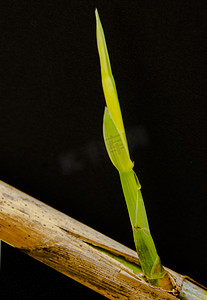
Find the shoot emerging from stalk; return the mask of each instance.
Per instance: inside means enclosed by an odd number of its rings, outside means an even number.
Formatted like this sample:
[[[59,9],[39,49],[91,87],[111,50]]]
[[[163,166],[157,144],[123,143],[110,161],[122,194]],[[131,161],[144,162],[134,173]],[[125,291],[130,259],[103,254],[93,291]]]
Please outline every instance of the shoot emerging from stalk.
[[[132,228],[134,240],[140,263],[143,272],[146,278],[149,283],[167,290],[172,290],[174,287],[168,273],[164,269],[156,250],[154,242],[151,236],[147,217],[141,191],[141,186],[137,177],[133,170],[134,165],[130,158],[128,146],[120,107],[114,79],[112,73],[110,62],[103,30],[97,10],[95,11],[96,19],[96,25],[97,43],[100,60],[102,85],[107,107],[105,109],[103,121],[103,135],[106,148],[111,161],[118,171],[121,181],[122,187],[128,210]]]

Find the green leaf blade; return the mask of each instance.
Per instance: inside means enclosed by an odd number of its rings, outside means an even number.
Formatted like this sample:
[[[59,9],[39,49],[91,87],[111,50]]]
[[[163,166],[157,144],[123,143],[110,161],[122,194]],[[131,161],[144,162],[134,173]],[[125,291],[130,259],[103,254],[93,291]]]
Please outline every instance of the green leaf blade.
[[[126,172],[132,169],[133,168],[133,164],[131,160],[130,159],[126,146],[125,142],[114,122],[110,113],[109,112],[108,108],[106,107],[105,109],[103,123],[103,132],[104,140],[108,154],[112,162],[119,172]]]

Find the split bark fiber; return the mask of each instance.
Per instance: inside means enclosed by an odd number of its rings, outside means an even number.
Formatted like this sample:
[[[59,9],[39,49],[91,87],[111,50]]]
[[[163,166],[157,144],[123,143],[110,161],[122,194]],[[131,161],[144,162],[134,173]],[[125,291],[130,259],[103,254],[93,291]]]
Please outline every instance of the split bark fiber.
[[[12,246],[17,248],[38,260],[110,299],[151,299],[170,300],[176,299],[174,294],[149,285],[144,279],[142,273],[136,274],[129,268],[110,256],[110,254],[120,257],[131,263],[140,264],[136,252],[131,250],[115,241],[47,205],[16,189],[1,181],[0,182],[0,239]],[[178,289],[182,289],[183,276],[176,273],[168,269],[166,269],[174,279]]]

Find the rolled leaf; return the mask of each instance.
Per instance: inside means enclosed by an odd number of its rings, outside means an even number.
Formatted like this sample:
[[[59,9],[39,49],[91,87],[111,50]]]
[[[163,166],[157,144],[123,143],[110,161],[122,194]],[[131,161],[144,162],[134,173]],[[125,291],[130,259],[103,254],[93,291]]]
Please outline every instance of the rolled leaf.
[[[166,273],[163,268],[155,247],[155,245],[151,235],[148,229],[144,228],[134,227],[133,231],[134,239],[139,258],[142,269],[149,281],[163,277],[164,277],[165,273]]]
[[[96,24],[97,24],[96,28],[97,44],[100,60],[101,71],[101,75],[103,90],[106,102],[106,104],[114,122],[115,122],[116,126],[124,141],[126,148],[128,152],[128,146],[122,117],[118,98],[115,82],[112,73],[111,66],[108,53],[104,34],[100,19],[98,13],[97,8],[95,12],[96,18]]]

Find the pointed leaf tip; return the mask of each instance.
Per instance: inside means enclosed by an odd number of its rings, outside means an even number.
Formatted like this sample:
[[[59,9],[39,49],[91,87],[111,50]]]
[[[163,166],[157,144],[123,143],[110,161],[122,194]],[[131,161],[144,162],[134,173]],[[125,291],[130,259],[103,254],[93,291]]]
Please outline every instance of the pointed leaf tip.
[[[95,10],[95,15],[97,19],[99,16],[97,7]]]

